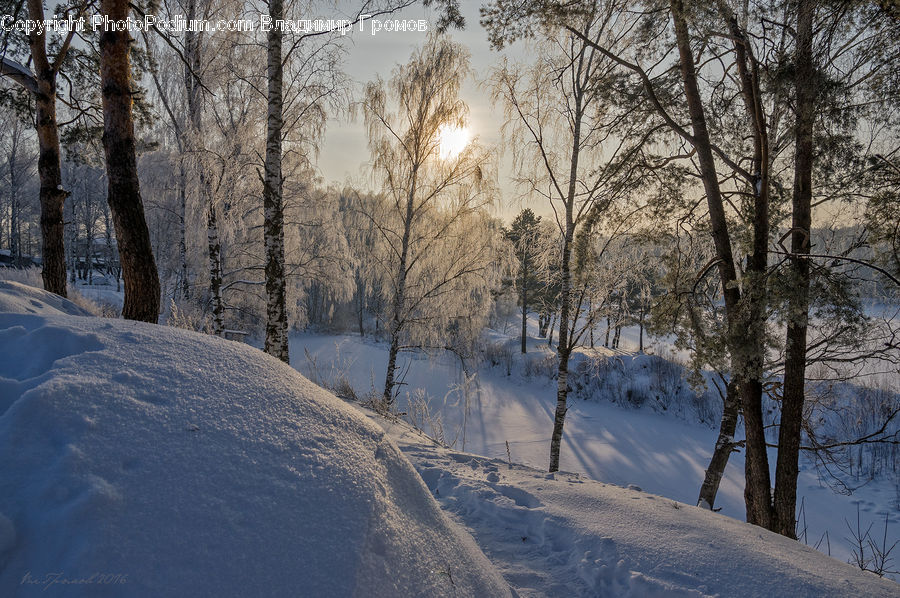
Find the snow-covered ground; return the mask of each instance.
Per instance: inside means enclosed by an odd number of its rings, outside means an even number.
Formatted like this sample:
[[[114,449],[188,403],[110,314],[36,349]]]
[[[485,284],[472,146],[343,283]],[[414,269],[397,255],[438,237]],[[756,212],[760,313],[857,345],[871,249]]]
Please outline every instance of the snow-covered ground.
[[[373,416],[399,445],[443,507],[470,530],[481,547],[520,596],[608,596],[642,598],[729,596],[770,598],[777,596],[807,597],[900,596],[900,586],[831,559],[806,546],[745,523],[632,488],[623,488],[564,473],[548,474],[532,468],[438,447],[404,423]]]
[[[17,283],[0,284],[0,596],[473,596],[899,596],[899,586],[759,528],[651,493],[641,481],[690,476],[687,464],[703,461],[695,426],[653,413],[576,403],[563,466],[574,471],[595,462],[604,474],[645,488],[625,488],[566,473],[544,474],[544,400],[549,381],[512,380],[491,369],[470,384],[465,452],[438,447],[403,423],[379,418],[338,400],[278,361],[249,346],[167,327],[90,317],[71,303]],[[360,359],[348,369],[364,386],[383,364],[384,347],[349,338],[338,364],[355,351]],[[451,361],[418,359],[405,379],[411,389],[418,380],[435,392],[454,381]],[[293,353],[301,357],[303,343],[316,340],[321,360],[333,338],[294,338]],[[451,429],[454,394],[446,398],[446,430]],[[506,462],[506,438],[514,462],[530,461],[536,468]],[[645,442],[654,433],[663,440]]]
[[[512,461],[546,471],[555,405],[555,382],[540,374],[527,376],[519,353],[508,377],[505,366],[479,368],[465,393],[464,376],[458,357],[444,353],[430,357],[410,353],[401,362],[406,382],[398,402],[398,410],[415,419],[422,429],[461,450],[494,459],[507,460],[507,442]],[[716,428],[664,414],[645,405],[639,409],[625,408],[597,396],[597,400],[572,400],[568,411],[561,457],[561,469],[602,482],[623,486],[636,485],[646,491],[693,506],[718,433]],[[852,538],[848,523],[855,529],[858,505],[863,532],[872,523],[873,535],[881,541],[887,519],[887,548],[900,539],[900,490],[889,480],[872,481],[849,495],[837,494],[821,480],[813,464],[804,461],[798,484],[798,504],[802,505],[799,524],[808,543],[844,562],[852,557]],[[383,344],[353,335],[300,334],[292,338],[291,352],[293,363],[301,372],[311,375],[312,360],[322,381],[334,386],[336,379],[344,378],[361,394],[382,389],[388,352]],[[730,460],[715,503],[722,513],[743,522],[745,516],[743,496],[743,454],[735,453]],[[546,342],[531,338],[527,360],[545,360]],[[441,426],[435,430],[416,408],[416,395],[424,396],[432,422]],[[774,467],[774,452],[769,460]],[[893,563],[900,564],[900,554]]]
[[[114,277],[110,275],[102,276],[98,274],[94,276],[93,284],[88,284],[87,281],[78,279],[73,287],[84,297],[101,307],[107,306],[111,309],[120,313],[122,309],[124,301],[124,293],[123,284],[117,285]]]
[[[468,535],[446,517],[407,460],[378,427],[286,365],[246,345],[163,326],[67,315],[82,312],[70,303],[16,283],[0,283],[0,596],[244,597],[253,596],[510,596],[508,586]]]

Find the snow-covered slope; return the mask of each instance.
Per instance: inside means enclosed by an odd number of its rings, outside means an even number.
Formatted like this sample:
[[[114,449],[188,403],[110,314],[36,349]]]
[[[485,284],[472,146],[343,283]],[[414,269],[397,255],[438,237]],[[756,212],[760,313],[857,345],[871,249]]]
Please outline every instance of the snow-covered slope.
[[[8,312],[24,314],[40,314],[44,315],[57,314],[64,314],[84,316],[92,315],[86,311],[70,301],[47,291],[13,281],[0,280],[0,312]]]
[[[468,535],[446,518],[415,471],[382,430],[287,366],[250,347],[176,329],[123,321],[62,315],[72,307],[17,285],[4,284],[0,291],[0,307],[17,312],[0,315],[0,596],[507,596],[508,586]]]
[[[476,540],[520,596],[666,598],[715,596],[749,598],[791,597],[804,598],[900,597],[900,586],[825,555],[795,541],[737,520],[632,488],[604,484],[569,473],[549,474],[519,465],[440,448],[406,424],[374,416],[391,435],[422,476],[440,503],[471,530]]]
[[[547,465],[556,399],[556,380],[550,380],[546,365],[546,340],[539,344],[534,338],[534,346],[525,358],[515,354],[511,377],[506,375],[506,367],[470,364],[470,372],[478,373],[465,392],[460,388],[464,380],[458,356],[441,352],[429,358],[417,353],[403,354],[398,363],[404,373],[404,385],[396,408],[434,437],[441,437],[454,448],[486,457],[506,460],[508,449],[513,462],[543,470]],[[620,486],[635,484],[651,493],[693,505],[716,439],[716,429],[647,408],[625,408],[602,395],[593,400],[574,399],[569,402],[561,453],[561,469]],[[898,489],[889,479],[871,481],[848,496],[836,493],[822,481],[813,462],[803,458],[798,483],[800,533],[805,542],[845,562],[852,558],[853,543],[848,523],[856,526],[858,506],[862,534],[871,525],[871,536],[889,547],[900,538],[900,511],[897,507]],[[383,389],[387,345],[351,335],[336,336],[303,334],[292,337],[292,354],[297,368],[338,389],[351,385],[360,397],[368,390],[378,393]],[[715,503],[722,513],[743,522],[745,515],[743,495],[744,462],[743,453],[732,454]],[[424,388],[428,417],[405,395],[415,396]],[[640,381],[622,379],[626,386],[634,389]],[[540,365],[530,372],[529,361]],[[770,454],[770,464],[774,467],[775,453]]]

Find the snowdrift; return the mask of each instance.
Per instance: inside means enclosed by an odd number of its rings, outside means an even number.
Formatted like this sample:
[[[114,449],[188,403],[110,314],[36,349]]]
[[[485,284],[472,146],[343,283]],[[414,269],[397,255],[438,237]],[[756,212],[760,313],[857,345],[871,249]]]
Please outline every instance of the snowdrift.
[[[519,465],[441,448],[404,424],[373,416],[380,421],[443,505],[471,529],[479,544],[520,596],[659,598],[785,598],[900,598],[900,585],[829,557],[805,545],[732,518],[647,493],[635,486],[626,488],[605,484],[564,472],[549,474]]]
[[[24,285],[1,283],[0,298],[0,312],[0,596],[509,596],[508,586],[468,535],[449,522],[414,469],[380,428],[285,365],[247,346],[180,330],[125,321],[78,317],[82,311],[68,302]]]

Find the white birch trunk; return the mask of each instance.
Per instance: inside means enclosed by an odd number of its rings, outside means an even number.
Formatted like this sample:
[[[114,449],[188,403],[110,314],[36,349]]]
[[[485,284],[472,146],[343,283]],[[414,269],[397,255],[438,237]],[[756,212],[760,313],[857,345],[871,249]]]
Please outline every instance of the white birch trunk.
[[[283,96],[282,32],[274,27],[268,32],[267,57],[268,87],[268,114],[263,199],[264,214],[265,272],[265,283],[267,298],[267,313],[265,351],[285,362],[289,362],[286,309],[284,252],[282,154]],[[271,0],[269,4],[269,15],[274,23],[284,18],[283,0]]]

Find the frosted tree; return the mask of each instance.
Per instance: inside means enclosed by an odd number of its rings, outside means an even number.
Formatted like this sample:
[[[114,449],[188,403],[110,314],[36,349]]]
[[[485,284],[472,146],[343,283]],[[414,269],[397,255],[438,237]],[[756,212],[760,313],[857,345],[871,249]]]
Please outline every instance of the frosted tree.
[[[553,209],[562,242],[560,251],[557,398],[550,452],[550,472],[557,471],[567,407],[569,357],[588,328],[579,316],[586,304],[585,288],[576,288],[573,255],[576,234],[587,221],[598,221],[614,204],[627,197],[637,182],[633,170],[623,164],[636,153],[633,145],[617,137],[612,124],[624,120],[617,106],[609,101],[617,65],[586,41],[570,33],[553,34],[538,46],[539,62],[527,69],[507,65],[495,74],[495,96],[504,102],[508,116],[507,135],[515,155],[519,184],[527,194],[543,198]],[[618,6],[602,5],[579,17],[580,32],[590,40],[616,45],[626,43],[629,31],[616,16]]]
[[[340,78],[328,77],[336,71],[338,45],[330,40],[341,33],[339,29],[289,35],[277,24],[284,21],[289,7],[307,14],[316,6],[312,3],[286,3],[282,0],[267,0],[265,12],[273,25],[266,33],[266,80],[265,84],[267,108],[265,157],[263,163],[263,201],[266,293],[267,297],[265,351],[284,361],[289,361],[287,308],[285,282],[284,177],[284,145],[293,124],[303,129],[311,123],[324,122],[315,120],[317,110],[340,92]],[[366,1],[348,21],[352,26],[362,18],[370,18],[395,11],[403,3]],[[289,81],[287,93],[285,87],[285,68],[290,72],[291,63],[303,65]],[[288,115],[286,128],[286,110],[293,105],[294,115]]]
[[[33,173],[36,160],[33,149],[33,140],[29,134],[25,123],[10,106],[3,106],[0,136],[0,156],[4,161],[0,174],[5,186],[5,201],[0,211],[0,222],[3,226],[0,232],[0,239],[6,238],[6,244],[14,264],[24,255],[22,232],[25,225],[24,208],[27,202],[23,192],[26,183]]]
[[[486,315],[490,302],[491,273],[494,265],[493,250],[500,230],[491,230],[481,209],[493,200],[493,190],[486,175],[487,157],[475,144],[470,144],[454,155],[441,153],[442,133],[450,128],[464,128],[468,108],[459,97],[459,87],[469,72],[469,56],[462,47],[439,35],[431,35],[408,63],[396,68],[390,80],[368,83],[361,107],[368,131],[374,174],[384,196],[369,206],[359,206],[380,234],[378,271],[386,305],[386,326],[390,344],[383,399],[386,408],[395,401],[397,357],[402,348],[425,346],[453,326],[458,333],[468,328],[478,315]]]

